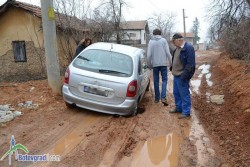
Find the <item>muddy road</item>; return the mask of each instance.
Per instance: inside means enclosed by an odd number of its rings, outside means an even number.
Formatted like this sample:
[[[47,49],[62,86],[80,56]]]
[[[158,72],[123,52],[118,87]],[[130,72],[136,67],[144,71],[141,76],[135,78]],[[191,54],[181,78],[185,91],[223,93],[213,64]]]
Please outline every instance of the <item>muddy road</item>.
[[[214,167],[223,165],[223,160],[218,157],[209,136],[205,132],[205,131],[196,115],[197,111],[192,110],[192,117],[189,119],[179,120],[177,114],[169,114],[168,111],[174,107],[172,91],[172,76],[169,72],[168,89],[168,96],[169,106],[164,106],[160,103],[154,103],[153,90],[152,83],[150,87],[150,91],[146,93],[145,97],[140,105],[141,111],[137,116],[131,117],[115,117],[111,115],[102,114],[79,108],[70,109],[66,107],[61,96],[52,94],[50,89],[48,88],[46,80],[32,81],[21,83],[1,83],[0,97],[0,104],[7,104],[24,114],[19,117],[17,117],[12,121],[0,124],[0,158],[9,150],[11,137],[13,136],[16,142],[21,144],[26,147],[29,151],[28,155],[50,155],[51,159],[47,159],[43,162],[23,162],[15,160],[15,153],[9,155],[0,162],[0,166],[8,166],[11,160],[11,166],[22,167],[26,166],[75,167],[100,167],[104,166],[123,167],[155,167],[153,166],[172,167],[203,166],[210,167]],[[18,106],[18,104],[26,101],[32,101],[35,107],[30,107]],[[25,155],[22,150],[17,153]],[[194,86],[191,91],[195,93]],[[209,52],[204,55],[209,56]]]

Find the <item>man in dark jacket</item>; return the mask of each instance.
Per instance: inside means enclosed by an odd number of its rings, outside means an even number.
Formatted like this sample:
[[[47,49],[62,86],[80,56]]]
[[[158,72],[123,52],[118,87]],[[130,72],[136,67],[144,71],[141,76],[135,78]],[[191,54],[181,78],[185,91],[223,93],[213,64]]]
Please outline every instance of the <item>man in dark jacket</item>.
[[[173,53],[172,64],[171,70],[173,75],[174,75],[174,85],[173,92],[175,100],[175,109],[170,111],[170,113],[182,113],[179,119],[186,118],[190,117],[191,103],[191,98],[189,90],[190,79],[191,79],[195,71],[195,53],[194,49],[192,45],[184,41],[184,39],[182,35],[178,33],[174,34],[172,39],[173,43],[176,47],[176,48]]]

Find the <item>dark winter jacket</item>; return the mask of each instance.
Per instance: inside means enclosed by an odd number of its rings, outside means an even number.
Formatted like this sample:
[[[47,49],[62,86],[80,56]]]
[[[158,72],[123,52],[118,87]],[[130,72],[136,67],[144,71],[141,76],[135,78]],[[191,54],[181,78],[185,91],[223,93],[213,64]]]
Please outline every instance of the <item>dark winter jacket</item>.
[[[87,47],[81,44],[79,44],[76,49],[75,56],[75,57],[82,51]]]
[[[181,77],[182,80],[190,80],[194,74],[195,70],[195,53],[194,49],[192,45],[186,42],[185,41],[184,47],[181,49],[180,56],[181,63],[183,64],[184,70],[180,77]],[[173,53],[172,61],[173,63],[174,56],[176,49],[175,49]]]

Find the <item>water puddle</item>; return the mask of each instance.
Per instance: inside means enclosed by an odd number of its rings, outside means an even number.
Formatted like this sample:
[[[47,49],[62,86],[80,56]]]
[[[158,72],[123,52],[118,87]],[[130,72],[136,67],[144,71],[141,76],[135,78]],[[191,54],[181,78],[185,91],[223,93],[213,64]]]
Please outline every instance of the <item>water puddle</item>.
[[[206,166],[210,158],[214,156],[214,151],[210,146],[210,141],[205,132],[203,127],[202,126],[199,122],[197,117],[195,114],[195,112],[193,112],[192,117],[192,122],[190,130],[189,138],[195,145],[197,149],[197,166]]]
[[[202,65],[197,69],[202,70],[201,72],[202,74],[206,74],[209,73],[210,65],[208,64],[204,64]]]
[[[210,71],[210,67],[212,67],[208,64],[204,64],[202,65],[197,69],[201,70],[201,75],[200,73],[199,78],[201,78],[203,74],[204,76],[205,74],[207,85],[211,87],[213,84],[212,80],[211,82],[210,79],[211,75]]]
[[[166,136],[162,136],[156,137],[150,140],[146,141],[142,148],[136,152],[134,159],[131,165],[131,167],[136,167],[140,166],[147,167],[173,167],[177,166],[178,162],[178,153],[179,149],[180,139],[176,134],[172,133]]]
[[[206,96],[207,102],[208,104],[210,102],[210,98],[211,94],[212,93],[206,92]]]
[[[56,145],[52,152],[54,153],[52,154],[58,155],[62,155],[62,154],[65,150],[69,149],[76,144],[73,143],[79,143],[81,141],[81,137],[76,132],[72,132],[72,133],[66,136],[56,144]]]
[[[207,73],[209,74],[206,74],[206,79],[209,80],[211,76],[211,73]]]
[[[68,152],[69,152],[74,148],[86,137],[84,133],[84,129],[90,126],[99,120],[100,119],[93,115],[85,115],[81,123],[78,124],[74,130],[70,133],[66,135],[57,141],[54,148],[52,148],[49,152],[52,154],[61,155],[65,154],[64,155]]]
[[[199,94],[199,89],[201,82],[201,80],[191,80],[191,84],[193,88],[194,91],[198,94]]]
[[[77,123],[77,124],[74,129],[74,130],[64,136],[55,142],[56,143],[52,145],[55,146],[51,148],[48,150],[43,151],[50,154],[48,155],[56,155],[60,156],[60,160],[61,159],[66,155],[71,152],[74,148],[76,148],[79,143],[82,142],[87,142],[86,138],[85,129],[98,122],[99,122],[102,117],[97,117],[94,115],[85,115],[83,114],[79,117],[82,117],[82,119],[80,123]],[[50,162],[45,162],[33,165],[30,166],[34,166],[37,167],[40,166],[50,166],[50,163],[53,163],[49,161]]]
[[[210,80],[211,74],[212,73],[208,73],[207,75],[206,73],[206,79],[207,85],[211,87],[213,84],[214,83]]]
[[[192,80],[191,79],[191,84],[193,88],[193,91],[197,93],[195,94],[199,94],[199,88],[201,83],[201,79],[203,75],[205,75],[206,81],[208,86],[210,87],[214,84],[213,83],[210,79],[211,78],[211,74],[209,70],[210,69],[210,65],[208,64],[204,64],[200,66],[199,65],[198,70],[200,70],[200,74],[198,75],[198,79]]]

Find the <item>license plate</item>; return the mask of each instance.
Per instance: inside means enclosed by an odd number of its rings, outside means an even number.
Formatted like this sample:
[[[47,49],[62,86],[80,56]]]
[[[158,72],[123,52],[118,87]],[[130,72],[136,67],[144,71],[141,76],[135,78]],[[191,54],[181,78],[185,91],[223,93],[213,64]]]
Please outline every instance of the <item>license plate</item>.
[[[102,90],[100,90],[96,88],[92,88],[88,86],[84,86],[83,89],[84,92],[97,95],[103,96],[107,97],[108,95],[108,91]]]

